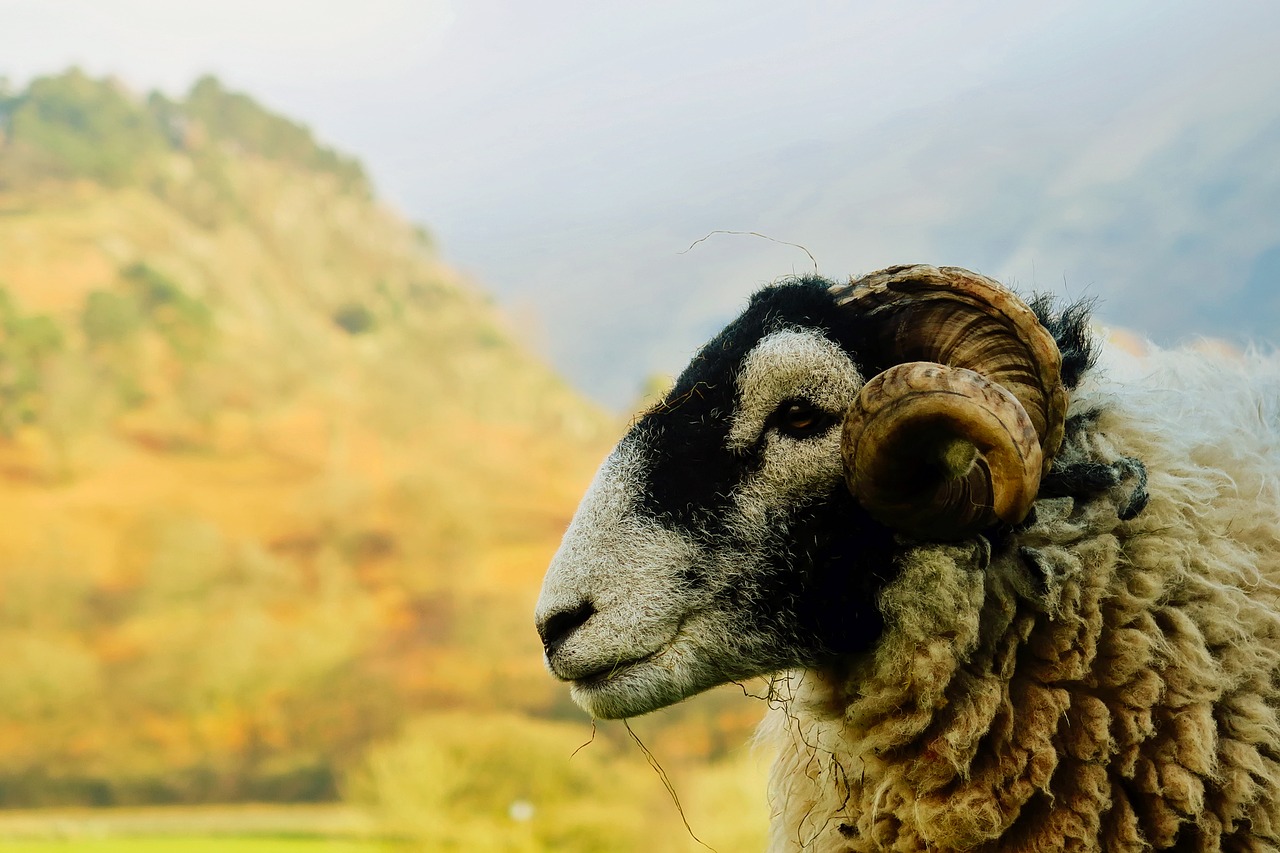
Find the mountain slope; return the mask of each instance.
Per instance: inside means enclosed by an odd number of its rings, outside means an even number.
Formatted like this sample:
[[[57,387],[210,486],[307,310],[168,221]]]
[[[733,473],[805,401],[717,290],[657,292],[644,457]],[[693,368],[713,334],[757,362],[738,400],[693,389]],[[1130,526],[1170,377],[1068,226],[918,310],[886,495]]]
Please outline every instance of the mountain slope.
[[[136,98],[116,84],[69,72],[0,99],[0,575],[0,646],[9,651],[0,678],[0,804],[326,797],[367,745],[422,708],[491,707],[514,693],[522,710],[551,712],[565,701],[541,669],[528,617],[542,568],[614,426],[517,345],[488,300],[440,262],[424,234],[377,205],[357,164],[316,144],[304,129],[205,78],[181,101]]]

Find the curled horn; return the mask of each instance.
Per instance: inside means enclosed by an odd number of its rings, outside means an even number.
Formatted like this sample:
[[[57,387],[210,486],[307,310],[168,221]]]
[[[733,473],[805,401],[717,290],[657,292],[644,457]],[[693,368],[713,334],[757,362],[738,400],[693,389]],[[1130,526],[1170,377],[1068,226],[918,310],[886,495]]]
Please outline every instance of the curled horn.
[[[1053,338],[1023,301],[996,282],[963,269],[920,265],[890,268],[831,289],[838,302],[865,319],[872,338],[868,353],[884,370],[867,382],[845,418],[842,446],[846,483],[859,502],[880,522],[912,537],[940,540],[960,539],[1000,523],[1017,523],[1025,518],[1063,437],[1067,396],[1060,377],[1061,356]]]

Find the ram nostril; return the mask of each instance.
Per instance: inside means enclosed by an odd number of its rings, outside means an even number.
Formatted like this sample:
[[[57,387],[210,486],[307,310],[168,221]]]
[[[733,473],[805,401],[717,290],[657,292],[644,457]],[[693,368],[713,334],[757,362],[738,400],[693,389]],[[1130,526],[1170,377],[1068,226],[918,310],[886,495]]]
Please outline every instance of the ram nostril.
[[[585,601],[571,610],[562,610],[554,613],[538,625],[538,632],[542,640],[547,657],[552,656],[558,648],[572,633],[590,619],[598,611],[590,601]]]

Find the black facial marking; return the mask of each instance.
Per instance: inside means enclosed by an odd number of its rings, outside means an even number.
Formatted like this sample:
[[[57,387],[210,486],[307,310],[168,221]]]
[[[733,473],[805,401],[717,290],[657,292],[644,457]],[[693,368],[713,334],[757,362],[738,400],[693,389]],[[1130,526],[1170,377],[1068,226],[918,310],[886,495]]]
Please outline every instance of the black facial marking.
[[[883,618],[877,606],[877,593],[897,572],[892,534],[865,514],[845,489],[839,489],[800,510],[769,543],[723,543],[731,558],[736,547],[747,548],[755,558],[715,595],[726,609],[736,613],[754,629],[734,637],[736,658],[751,661],[757,671],[771,671],[794,665],[817,666],[843,655],[870,650],[883,631]]]
[[[819,330],[852,354],[860,338],[858,321],[836,305],[828,291],[832,282],[812,276],[759,291],[743,313],[698,352],[663,402],[644,414],[633,427],[629,438],[639,442],[646,455],[643,509],[660,522],[696,534],[719,531],[730,504],[730,491],[754,468],[755,452],[729,450],[728,437],[737,403],[737,378],[750,351],[768,334],[786,328],[801,327]]]
[[[821,656],[845,655],[870,650],[883,632],[884,624],[877,602],[877,594],[896,574],[896,543],[888,529],[871,519],[846,491],[842,489],[827,502],[805,512],[793,529],[797,536],[797,570],[808,588],[797,602],[797,624],[802,632],[812,637],[812,649],[820,657],[810,663],[822,663]]]

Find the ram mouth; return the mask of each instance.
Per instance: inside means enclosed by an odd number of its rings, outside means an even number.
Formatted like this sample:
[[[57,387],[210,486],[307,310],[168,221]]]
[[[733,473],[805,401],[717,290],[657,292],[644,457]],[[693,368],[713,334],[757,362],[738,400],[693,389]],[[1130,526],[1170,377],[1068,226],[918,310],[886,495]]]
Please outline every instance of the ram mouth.
[[[660,649],[638,657],[614,662],[608,666],[582,676],[572,679],[571,683],[577,687],[590,689],[600,687],[628,672],[653,659],[665,649]]]

